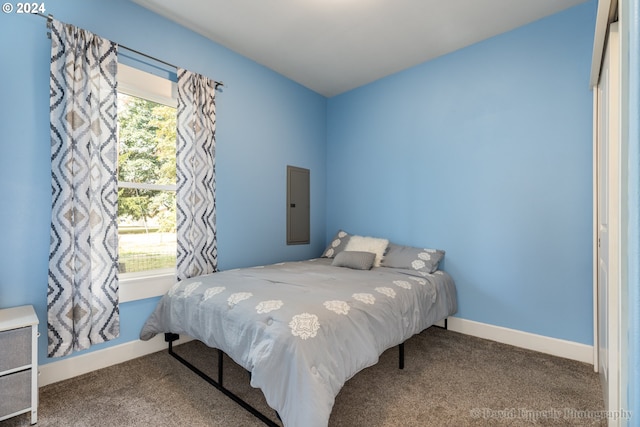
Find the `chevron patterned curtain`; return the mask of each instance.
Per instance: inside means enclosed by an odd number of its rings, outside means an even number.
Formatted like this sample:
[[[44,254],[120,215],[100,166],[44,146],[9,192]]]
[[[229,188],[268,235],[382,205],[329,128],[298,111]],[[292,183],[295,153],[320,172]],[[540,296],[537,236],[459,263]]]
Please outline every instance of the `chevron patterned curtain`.
[[[50,113],[52,173],[52,213],[48,284],[48,357],[62,356],[116,338],[119,334],[117,228],[117,110],[116,93],[117,45],[79,28],[53,20],[51,24]]]
[[[177,184],[176,196],[177,212],[177,276],[179,280],[217,271],[216,209],[215,198],[215,82],[203,76],[178,68],[177,147],[177,157],[176,162]]]

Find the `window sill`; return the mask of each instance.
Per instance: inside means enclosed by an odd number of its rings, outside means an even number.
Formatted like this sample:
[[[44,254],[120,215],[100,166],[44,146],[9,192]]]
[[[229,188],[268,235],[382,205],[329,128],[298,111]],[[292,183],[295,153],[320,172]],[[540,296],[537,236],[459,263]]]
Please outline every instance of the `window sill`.
[[[121,275],[119,283],[119,302],[121,303],[133,301],[160,296],[164,295],[176,282],[175,269],[164,269],[162,270],[149,271],[141,273],[126,273]]]

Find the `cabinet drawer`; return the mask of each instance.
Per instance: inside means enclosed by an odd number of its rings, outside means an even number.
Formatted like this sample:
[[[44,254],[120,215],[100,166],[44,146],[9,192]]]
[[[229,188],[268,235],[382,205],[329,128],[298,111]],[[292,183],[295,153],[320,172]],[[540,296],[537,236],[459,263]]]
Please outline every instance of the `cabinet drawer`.
[[[0,377],[0,417],[30,408],[31,406],[31,369],[19,372]]]
[[[32,327],[21,328],[0,332],[0,372],[6,371],[31,364],[31,353],[32,331]]]

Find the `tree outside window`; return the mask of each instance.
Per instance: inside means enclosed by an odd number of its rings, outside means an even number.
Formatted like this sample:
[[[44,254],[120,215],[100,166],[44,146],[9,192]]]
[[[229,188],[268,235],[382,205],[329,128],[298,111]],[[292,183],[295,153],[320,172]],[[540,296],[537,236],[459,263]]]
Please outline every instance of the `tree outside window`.
[[[120,273],[127,273],[176,267],[176,208],[175,197],[176,175],[176,108],[140,98],[119,93],[119,109],[118,113],[119,133],[119,144],[118,175],[119,186],[118,199]]]

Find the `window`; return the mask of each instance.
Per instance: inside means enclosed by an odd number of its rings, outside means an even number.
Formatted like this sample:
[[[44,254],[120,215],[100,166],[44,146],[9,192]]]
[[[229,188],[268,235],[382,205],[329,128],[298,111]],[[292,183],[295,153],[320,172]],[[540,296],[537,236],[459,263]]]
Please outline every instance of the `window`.
[[[169,268],[175,268],[176,260],[176,204],[175,200],[176,166],[176,108],[140,98],[120,93],[118,97],[118,133],[119,137],[118,172],[119,269],[120,273],[130,273]]]
[[[169,80],[119,63],[118,76],[118,204],[120,295],[121,302],[163,294],[175,281],[176,250],[176,107],[175,84]]]

